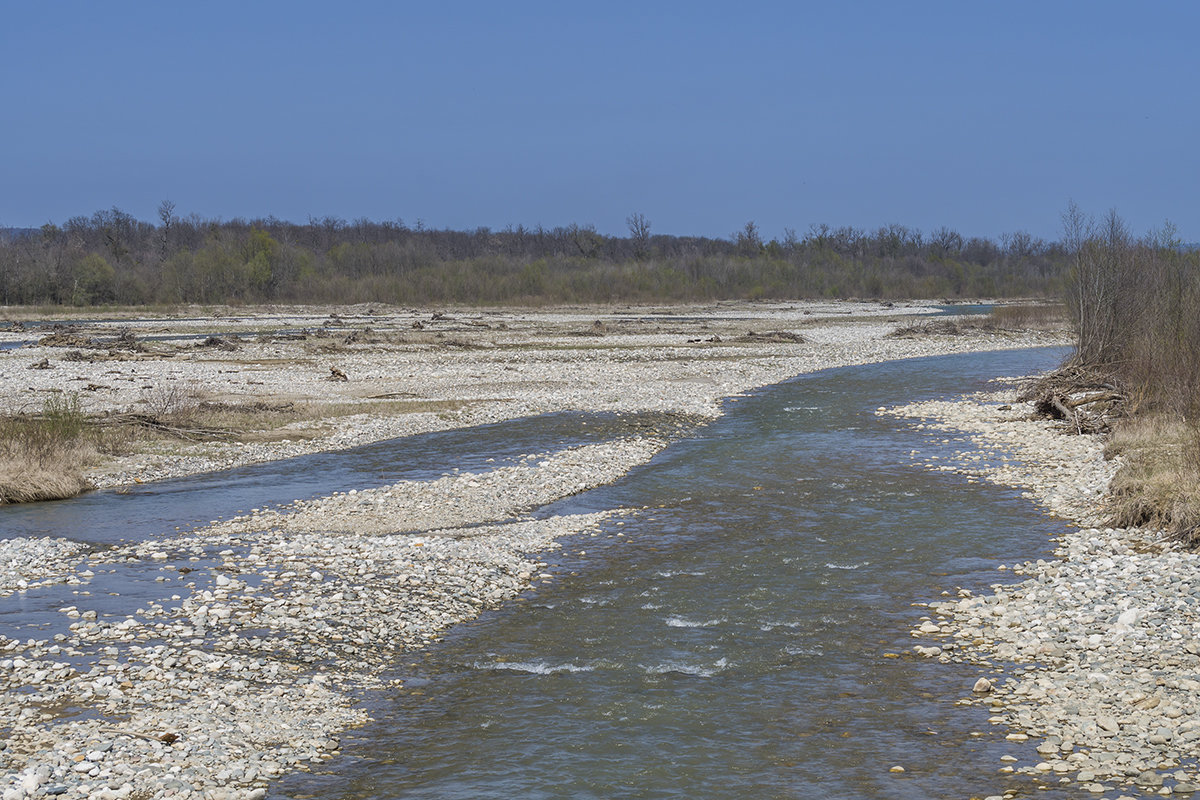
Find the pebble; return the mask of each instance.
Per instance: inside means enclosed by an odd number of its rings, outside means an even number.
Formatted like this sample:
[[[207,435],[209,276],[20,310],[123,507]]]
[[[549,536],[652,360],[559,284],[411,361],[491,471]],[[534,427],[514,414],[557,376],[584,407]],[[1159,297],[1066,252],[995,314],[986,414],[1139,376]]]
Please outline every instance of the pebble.
[[[68,577],[74,576],[73,569],[86,549],[82,544],[59,538],[37,538],[15,537],[0,540],[0,597],[46,585],[67,582]],[[88,582],[84,577],[78,576],[78,583]]]
[[[242,309],[222,319],[156,320],[156,345],[135,359],[70,362],[70,369],[26,370],[29,361],[61,362],[65,350],[31,343],[14,350],[0,350],[0,406],[17,409],[34,393],[77,391],[81,380],[105,387],[82,398],[88,412],[145,410],[145,387],[181,384],[213,391],[232,403],[287,397],[303,403],[365,404],[370,392],[413,395],[414,409],[388,414],[364,413],[286,425],[278,442],[179,444],[170,454],[135,453],[94,468],[88,477],[99,488],[111,488],[350,447],[406,436],[562,411],[654,412],[711,419],[720,415],[727,398],[818,369],[939,354],[1067,343],[1061,334],[1017,332],[914,338],[888,338],[902,319],[933,312],[933,302],[900,302],[889,308],[867,302],[795,301],[775,303],[736,303],[670,308],[672,320],[659,324],[651,315],[662,309],[594,308],[462,313],[435,326],[445,339],[412,336],[414,319],[430,320],[428,311],[378,308],[373,315],[347,310],[336,327],[367,325],[386,342],[345,344],[344,333],[323,339],[320,330],[329,320],[323,310],[290,311]],[[237,352],[194,347],[194,339],[161,337],[212,332],[243,333]],[[731,342],[748,329],[803,331],[807,343]],[[254,341],[257,332],[279,328],[308,329],[308,339],[294,341]],[[111,338],[128,320],[88,323],[88,335]],[[326,380],[333,359],[352,380],[334,383]],[[727,340],[698,346],[687,341],[692,332]],[[605,335],[582,340],[575,334],[602,322]],[[316,350],[322,342],[337,351],[331,355]],[[421,410],[420,402],[446,406]],[[0,334],[21,340],[28,334]],[[470,347],[447,347],[450,340]]]
[[[190,791],[192,786],[245,787],[251,796],[265,796],[259,784],[308,761],[324,759],[341,748],[335,734],[367,719],[359,704],[364,692],[383,687],[382,675],[403,653],[429,645],[449,627],[515,597],[548,565],[528,555],[556,548],[558,539],[592,531],[624,510],[536,519],[528,509],[615,479],[660,451],[668,440],[641,436],[535,455],[526,464],[329,496],[253,514],[153,542],[135,543],[93,553],[85,565],[94,572],[138,564],[212,563],[189,573],[190,592],[148,603],[129,617],[100,617],[80,600],[60,610],[73,628],[61,642],[0,640],[0,726],[9,730],[0,758],[11,780],[33,764],[69,798]],[[57,725],[53,714],[30,713],[29,698],[49,707],[87,706],[95,717]],[[187,782],[145,767],[169,756],[189,769]],[[87,784],[111,774],[129,777],[129,792]],[[364,513],[355,504],[365,497],[373,503]]]
[[[1100,437],[1065,434],[1060,423],[1033,418],[1031,404],[1018,402],[1012,389],[948,401],[932,401],[879,410],[878,414],[918,420],[914,426],[942,439],[952,431],[963,445],[949,458],[919,458],[917,464],[1021,489],[1030,500],[1077,527],[1066,527],[1057,542],[1056,558],[1006,566],[1013,582],[993,584],[990,593],[959,591],[956,597],[931,604],[936,620],[924,620],[912,630],[915,637],[957,644],[950,659],[1006,671],[1008,677],[976,702],[995,703],[992,720],[1008,727],[1007,741],[1037,741],[1023,770],[1070,776],[1089,792],[1110,792],[1110,784],[1162,794],[1185,793],[1200,782],[1196,761],[1200,753],[1200,609],[1200,555],[1175,549],[1157,530],[1104,527],[1102,501],[1121,460],[1105,458]]]
[[[85,591],[60,611],[70,627],[53,639],[0,639],[0,729],[7,731],[0,753],[0,797],[36,779],[39,793],[70,798],[195,796],[262,799],[271,778],[339,752],[337,733],[367,720],[360,698],[388,685],[387,670],[402,655],[437,641],[449,627],[499,605],[552,574],[538,554],[554,550],[562,538],[599,530],[625,510],[535,520],[529,509],[613,480],[661,451],[672,432],[722,413],[725,398],[816,369],[932,354],[1046,343],[1044,334],[911,340],[882,338],[894,326],[884,318],[816,326],[800,315],[809,310],[840,316],[843,306],[832,304],[752,306],[752,315],[804,324],[808,345],[750,345],[734,351],[683,346],[666,333],[606,335],[608,348],[579,348],[571,337],[522,350],[452,349],[424,345],[338,354],[344,369],[358,381],[344,402],[356,402],[372,372],[389,392],[417,374],[424,393],[468,404],[445,413],[353,414],[332,421],[330,433],[267,443],[183,445],[167,458],[136,454],[92,476],[98,486],[118,486],[416,434],[563,410],[665,413],[667,430],[551,453],[536,453],[486,471],[335,494],[211,524],[199,529],[91,553],[69,540],[16,538],[0,541],[0,596],[52,581],[83,585],[109,569],[158,569],[162,596],[127,615],[98,615]],[[226,377],[230,356],[188,352],[183,359],[137,360],[138,377],[88,399],[89,411],[135,407],[142,384],[188,378],[229,390],[229,395],[331,398],[326,359],[307,375],[295,365],[308,357],[300,345],[247,342],[236,357],[255,364],[255,385]],[[38,371],[35,386],[13,386],[0,359],[0,393],[56,390],[59,370]],[[85,378],[132,365],[106,361],[73,366]],[[87,716],[59,718],[54,708],[86,707]],[[506,336],[528,336],[515,319]],[[747,312],[718,308],[712,312],[738,318]],[[925,649],[931,657],[946,657],[940,644]]]

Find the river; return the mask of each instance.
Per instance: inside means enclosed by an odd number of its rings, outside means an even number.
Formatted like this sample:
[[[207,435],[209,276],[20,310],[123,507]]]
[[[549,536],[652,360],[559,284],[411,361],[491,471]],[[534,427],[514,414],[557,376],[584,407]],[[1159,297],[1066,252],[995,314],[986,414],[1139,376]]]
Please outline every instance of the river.
[[[731,401],[727,415],[614,484],[558,503],[545,514],[645,505],[644,513],[610,525],[606,533],[569,542],[554,567],[565,579],[541,586],[517,603],[459,628],[447,641],[399,667],[406,689],[373,705],[376,722],[344,737],[344,754],[322,774],[296,775],[275,786],[274,797],[419,798],[746,798],[927,798],[1001,794],[1006,787],[1032,788],[1027,779],[997,775],[1003,753],[1036,760],[1031,746],[1016,748],[988,723],[983,708],[952,705],[969,694],[977,669],[885,654],[911,652],[910,630],[922,613],[912,602],[937,599],[943,589],[983,587],[1003,577],[996,565],[1046,555],[1060,526],[1014,492],[914,466],[912,451],[938,452],[928,437],[872,413],[878,406],[981,389],[991,377],[1027,373],[1057,364],[1061,349],[921,359],[820,372]],[[1084,797],[1082,790],[1053,787],[1043,797]]]
[[[344,734],[342,754],[314,772],[293,774],[272,786],[271,797],[428,798],[786,797],[861,798],[967,797],[1033,787],[1027,779],[996,774],[1005,752],[1030,762],[1032,746],[1008,744],[980,706],[955,707],[978,676],[978,669],[914,658],[909,633],[923,611],[914,605],[960,586],[978,589],[1004,577],[996,565],[1045,556],[1062,523],[1047,517],[1016,492],[924,469],[913,461],[947,447],[893,419],[873,415],[875,407],[977,390],[994,376],[1025,374],[1057,364],[1061,348],[918,359],[824,371],[729,400],[726,415],[680,440],[615,484],[566,499],[538,512],[545,515],[617,508],[645,509],[611,521],[600,534],[573,539],[550,557],[558,580],[540,584],[517,601],[454,630],[444,642],[395,666],[404,689],[367,700],[375,722]],[[379,445],[360,451],[159,484],[122,495],[107,493],[0,514],[5,533],[73,532],[82,519],[108,519],[88,527],[91,542],[160,535],[203,518],[326,491],[440,473],[448,468],[477,469],[527,453],[594,439],[611,419],[557,415]],[[56,600],[48,590],[39,610],[0,602],[9,624],[50,614]],[[1056,784],[1039,796],[1064,799],[1091,795]]]

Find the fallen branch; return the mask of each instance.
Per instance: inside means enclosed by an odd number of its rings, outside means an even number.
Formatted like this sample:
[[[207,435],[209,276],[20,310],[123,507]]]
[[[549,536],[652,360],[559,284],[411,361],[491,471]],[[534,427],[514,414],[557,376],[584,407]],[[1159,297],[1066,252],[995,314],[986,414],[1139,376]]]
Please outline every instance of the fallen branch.
[[[1077,399],[1064,401],[1068,408],[1075,409],[1084,406],[1091,405],[1095,403],[1113,401],[1118,402],[1126,400],[1125,396],[1117,392],[1113,391],[1090,395]]]
[[[235,438],[234,431],[223,429],[196,427],[184,427],[168,424],[153,416],[143,414],[128,413],[89,420],[89,424],[102,427],[123,426],[141,427],[192,441],[196,441],[208,439],[222,439],[229,440]]]

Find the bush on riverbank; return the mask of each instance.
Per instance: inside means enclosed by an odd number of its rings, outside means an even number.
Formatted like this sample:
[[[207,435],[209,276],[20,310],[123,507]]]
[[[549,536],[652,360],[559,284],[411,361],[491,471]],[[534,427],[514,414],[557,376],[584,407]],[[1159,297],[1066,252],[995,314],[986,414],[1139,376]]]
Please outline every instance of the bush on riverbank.
[[[0,417],[0,504],[65,498],[77,495],[89,486],[80,469],[96,455],[94,443],[87,434],[85,417],[77,396],[53,395],[45,401],[41,414]]]
[[[1113,524],[1120,527],[1148,527],[1173,530],[1190,547],[1200,546],[1200,426],[1161,414],[1152,414],[1126,420],[1115,428],[1106,449],[1106,454],[1123,456],[1127,462],[1114,479],[1111,488],[1110,510]]]
[[[1067,302],[1077,341],[1074,364],[1106,377],[1126,393],[1134,411],[1158,411],[1194,420],[1200,412],[1200,251],[1184,251],[1171,227],[1136,239],[1113,211],[1099,224],[1084,219],[1074,206],[1066,216],[1072,264]]]
[[[997,306],[990,311],[989,316],[995,327],[1006,330],[1065,330],[1069,324],[1065,306],[1058,303],[1039,303],[1037,304],[1018,304]]]
[[[1125,418],[1115,427],[1110,447],[1126,456],[1127,463],[1113,483],[1113,523],[1121,525],[1145,525],[1165,528],[1192,544],[1200,543],[1200,252],[1184,249],[1171,227],[1136,239],[1114,211],[1097,224],[1072,205],[1064,217],[1066,242],[1072,263],[1066,300],[1077,343],[1070,367],[1093,384],[1105,384],[1122,396]]]

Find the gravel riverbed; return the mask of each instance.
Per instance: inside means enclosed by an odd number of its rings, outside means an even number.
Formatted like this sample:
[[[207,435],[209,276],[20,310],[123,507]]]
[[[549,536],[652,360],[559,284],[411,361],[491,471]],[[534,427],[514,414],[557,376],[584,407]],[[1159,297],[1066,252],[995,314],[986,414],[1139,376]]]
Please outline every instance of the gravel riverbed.
[[[48,398],[66,394],[78,398],[86,412],[101,414],[142,413],[185,408],[200,402],[242,408],[259,404],[291,407],[295,420],[251,441],[171,441],[106,458],[90,467],[87,478],[97,487],[113,487],[356,446],[420,433],[466,427],[559,411],[650,412],[704,418],[719,416],[723,399],[817,369],[936,354],[1066,342],[1062,336],[1038,332],[972,332],[958,336],[888,338],[887,333],[936,311],[931,303],[800,302],[796,303],[721,303],[705,306],[430,311],[360,306],[316,311],[309,309],[225,309],[220,316],[89,322],[69,337],[47,336],[44,328],[0,332],[0,406],[37,412]],[[225,346],[206,346],[208,333]]]
[[[561,537],[591,533],[614,512],[532,519],[524,511],[614,479],[662,448],[663,439],[622,440],[529,457],[527,464],[342,494],[229,520],[164,540],[134,543],[92,553],[81,570],[91,574],[152,566],[164,588],[163,597],[129,614],[99,612],[80,603],[61,607],[70,629],[43,640],[0,639],[0,730],[6,731],[0,762],[9,773],[2,797],[261,797],[270,778],[336,754],[338,732],[367,719],[360,706],[365,693],[387,687],[386,671],[401,653],[433,642],[450,626],[509,600],[533,582],[552,579],[534,554],[550,550]]]
[[[0,539],[0,598],[16,592],[73,579],[77,582],[81,582],[72,569],[86,547],[77,542],[49,537]]]
[[[1159,530],[1103,528],[1103,500],[1120,461],[1104,459],[1102,437],[1069,434],[1060,423],[1032,419],[1032,404],[1017,402],[1013,389],[946,402],[918,403],[877,412],[910,419],[940,442],[955,444],[959,454],[944,460],[920,459],[928,467],[1016,488],[1065,522],[1053,559],[1006,566],[1015,577],[978,596],[960,587],[956,598],[933,603],[914,635],[928,643],[914,647],[919,656],[979,664],[983,673],[974,687],[964,687],[964,702],[988,706],[993,724],[1003,726],[1013,747],[998,773],[1022,773],[1050,785],[1074,782],[1099,797],[1188,795],[1200,787],[1200,610],[1200,557],[1165,542]]]
[[[265,796],[271,778],[338,755],[340,732],[365,720],[364,699],[390,686],[389,670],[402,654],[437,640],[448,627],[508,601],[533,584],[552,579],[540,554],[593,536],[622,537],[622,510],[538,519],[530,512],[552,501],[611,481],[655,456],[681,428],[677,423],[660,431],[631,428],[602,443],[527,456],[494,469],[330,495],[91,552],[69,538],[0,540],[0,594],[53,590],[53,581],[78,587],[59,609],[61,625],[43,638],[0,639],[0,800],[45,796],[115,798],[255,798]],[[37,342],[0,352],[0,397],[10,408],[31,407],[50,393],[78,392],[91,412],[122,413],[161,401],[167,388],[179,384],[207,402],[324,404],[339,410],[276,429],[269,441],[180,443],[117,457],[92,467],[96,486],[116,486],[553,411],[660,412],[674,419],[711,419],[721,413],[723,399],[813,370],[916,356],[1063,343],[1059,335],[1009,332],[911,338],[887,337],[901,320],[930,312],[926,304],[897,309],[876,304],[740,304],[681,310],[437,313],[348,308],[320,317],[275,313],[205,320],[138,322],[140,332],[240,334],[235,350],[177,342],[165,350],[90,350],[68,358],[59,347]],[[120,592],[89,591],[100,581],[140,588],[136,609],[120,607]],[[277,330],[251,340],[248,331]],[[329,381],[333,367],[347,380]]]

